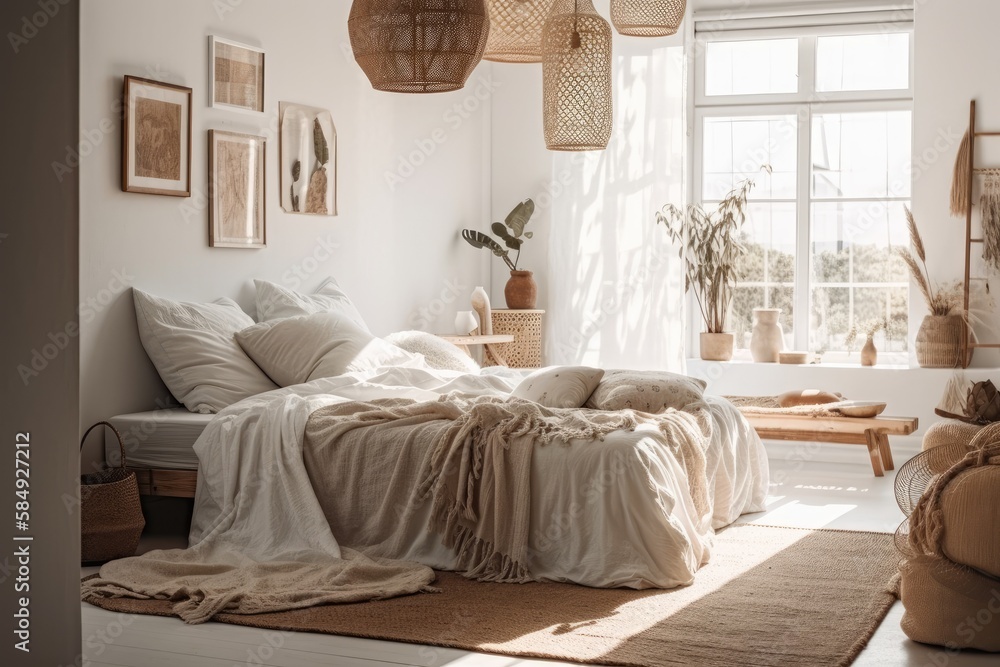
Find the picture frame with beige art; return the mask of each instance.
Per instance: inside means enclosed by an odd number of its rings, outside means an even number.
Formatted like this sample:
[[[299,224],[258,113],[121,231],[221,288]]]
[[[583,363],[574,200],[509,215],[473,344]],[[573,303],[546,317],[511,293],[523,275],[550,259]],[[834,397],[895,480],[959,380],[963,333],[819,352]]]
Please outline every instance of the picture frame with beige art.
[[[217,130],[209,130],[209,247],[234,248],[266,248],[266,138],[258,136]]]
[[[265,109],[265,53],[261,48],[220,37],[212,34],[209,38],[209,103],[211,107],[237,111],[263,113]]]
[[[192,89],[185,87],[133,76],[125,75],[123,86],[122,159],[122,190],[126,192],[184,197],[191,197],[192,111]]]

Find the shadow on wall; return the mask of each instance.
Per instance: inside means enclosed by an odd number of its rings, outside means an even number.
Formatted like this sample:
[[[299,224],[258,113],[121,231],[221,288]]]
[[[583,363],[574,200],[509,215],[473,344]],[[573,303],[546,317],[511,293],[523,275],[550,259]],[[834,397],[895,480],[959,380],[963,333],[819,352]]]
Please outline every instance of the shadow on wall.
[[[615,132],[607,150],[600,152],[555,154],[553,182],[566,185],[553,200],[547,275],[550,293],[546,334],[546,357],[549,364],[583,364],[612,367],[683,370],[684,356],[684,304],[682,263],[663,230],[655,225],[655,212],[666,202],[684,203],[685,131],[683,47],[650,48],[640,45],[624,45],[614,59],[615,105]]]

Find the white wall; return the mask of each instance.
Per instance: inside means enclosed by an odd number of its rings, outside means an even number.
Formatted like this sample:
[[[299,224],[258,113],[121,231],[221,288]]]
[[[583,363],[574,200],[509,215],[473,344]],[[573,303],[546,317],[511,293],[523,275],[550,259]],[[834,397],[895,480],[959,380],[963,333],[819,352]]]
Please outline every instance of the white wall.
[[[542,69],[540,64],[494,64],[492,191],[492,220],[501,220],[516,202],[531,196],[539,207],[531,224],[538,235],[525,244],[521,267],[534,271],[539,287],[539,308],[546,309],[545,336],[546,363],[583,363],[613,367],[681,368],[683,361],[682,281],[675,264],[663,260],[672,255],[664,230],[654,225],[654,212],[668,201],[683,202],[685,158],[683,36],[653,39],[623,37],[613,33],[614,125],[612,140],[606,151],[571,154],[545,150],[542,110]],[[507,270],[499,260],[493,263],[493,301],[502,306]],[[598,0],[594,4],[603,17],[609,17],[609,0]]]
[[[928,250],[928,266],[937,281],[962,280],[965,252],[965,220],[951,217],[949,213],[949,193],[955,157],[961,136],[968,127],[970,99],[977,99],[979,129],[1000,130],[1000,93],[991,74],[1000,66],[1000,54],[995,47],[991,29],[1000,19],[1000,3],[988,0],[969,0],[947,3],[918,0],[916,4],[914,136],[914,185],[913,210]],[[979,314],[986,322],[977,328],[981,338],[1000,343],[1000,319],[997,315],[997,305],[994,297],[988,301],[979,300]],[[977,141],[977,163],[990,166],[1000,165],[1000,138],[985,138]],[[1000,352],[993,350],[977,350],[973,366],[1000,368]],[[918,294],[913,292],[910,313],[914,331],[926,311]],[[1000,283],[1000,276],[994,275],[991,284],[994,294]],[[973,256],[982,254],[979,246]]]
[[[132,0],[102,0],[82,3],[80,108],[84,158],[81,165],[80,300],[85,304],[81,333],[81,425],[117,414],[154,408],[170,398],[138,341],[129,286],[181,300],[206,301],[229,295],[253,314],[252,278],[259,277],[309,291],[332,274],[352,296],[376,334],[409,328],[450,331],[457,304],[488,277],[487,257],[461,243],[457,230],[488,218],[489,156],[489,65],[481,65],[462,92],[432,95],[393,95],[373,91],[351,54],[347,34],[349,2],[317,0],[246,0],[143,2]],[[189,199],[129,193],[120,191],[120,121],[115,110],[125,73],[192,87],[194,92],[193,187],[198,196]],[[207,187],[207,130],[213,128],[268,135],[266,250],[209,249],[206,210],[199,207]],[[285,215],[279,208],[276,121],[279,100],[330,108],[337,126],[339,145],[339,217]],[[266,49],[266,113],[260,115],[211,109],[207,105],[207,35],[216,34]],[[403,182],[389,186],[386,173],[403,174]],[[86,451],[99,459],[97,437]]]

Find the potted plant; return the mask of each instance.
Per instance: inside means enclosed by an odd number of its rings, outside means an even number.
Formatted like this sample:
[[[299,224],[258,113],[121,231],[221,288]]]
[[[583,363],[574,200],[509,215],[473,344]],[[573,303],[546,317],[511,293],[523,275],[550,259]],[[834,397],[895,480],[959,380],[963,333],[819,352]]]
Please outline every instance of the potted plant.
[[[524,230],[534,212],[534,202],[530,199],[526,199],[515,206],[506,218],[504,223],[494,222],[491,227],[492,232],[503,241],[504,246],[488,235],[475,230],[468,229],[462,230],[462,237],[471,245],[476,248],[489,250],[495,255],[503,260],[510,270],[510,277],[505,286],[504,294],[508,308],[518,310],[535,308],[537,297],[537,286],[531,271],[520,270],[518,266],[521,248],[524,240],[532,238],[533,232]],[[517,251],[515,257],[511,259],[510,250]]]
[[[962,313],[964,294],[960,283],[935,289],[926,266],[926,250],[912,213],[907,207],[906,216],[913,253],[906,249],[901,249],[897,252],[906,264],[925,301],[930,312],[923,320],[918,331],[915,344],[917,361],[921,367],[940,368],[954,368],[962,365],[962,353],[967,330],[965,317]]]
[[[667,204],[656,216],[656,223],[664,225],[671,240],[680,245],[680,255],[685,261],[685,291],[693,291],[705,326],[705,331],[700,334],[700,357],[705,360],[728,361],[733,357],[734,335],[725,328],[739,274],[740,261],[748,252],[739,237],[746,215],[747,198],[755,183],[753,179],[746,179],[727,195],[711,214],[698,205],[689,205],[685,211],[673,204]],[[761,168],[770,174],[770,165]]]

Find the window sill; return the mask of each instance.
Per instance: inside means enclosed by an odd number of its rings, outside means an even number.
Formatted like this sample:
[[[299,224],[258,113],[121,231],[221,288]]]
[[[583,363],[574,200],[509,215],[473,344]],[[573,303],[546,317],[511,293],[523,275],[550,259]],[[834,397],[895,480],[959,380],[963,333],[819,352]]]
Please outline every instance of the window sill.
[[[736,359],[724,362],[714,361],[707,361],[700,358],[690,358],[686,360],[689,368],[702,367],[713,364],[717,364],[723,366],[758,367],[762,369],[771,369],[775,368],[786,369],[855,369],[865,371],[892,370],[890,371],[913,370],[936,371],[940,370],[951,372],[957,369],[925,369],[904,364],[881,364],[871,367],[861,366],[858,362],[852,363],[830,362],[807,364],[760,363],[747,360]]]

